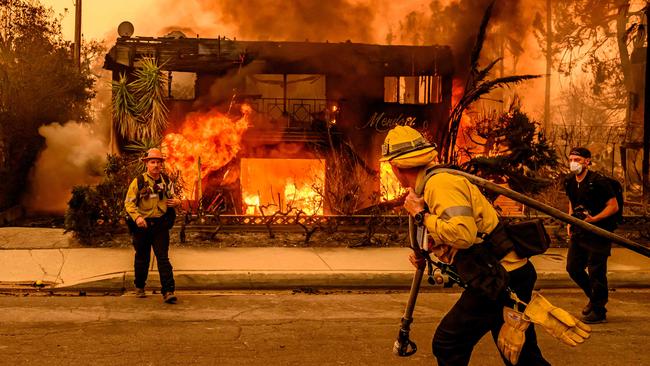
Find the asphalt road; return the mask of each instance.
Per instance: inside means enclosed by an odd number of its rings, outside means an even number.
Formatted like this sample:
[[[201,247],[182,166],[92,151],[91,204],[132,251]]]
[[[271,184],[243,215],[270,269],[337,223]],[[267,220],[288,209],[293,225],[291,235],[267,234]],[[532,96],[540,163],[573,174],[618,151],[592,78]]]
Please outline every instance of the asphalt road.
[[[436,365],[429,346],[433,330],[442,316],[459,296],[457,292],[422,293],[418,301],[411,336],[419,345],[419,351],[410,358],[397,358],[391,352],[407,297],[406,292],[335,292],[311,294],[302,292],[244,293],[179,293],[180,302],[175,305],[163,304],[159,295],[139,299],[130,294],[122,296],[49,296],[34,294],[27,296],[12,294],[0,295],[0,365],[13,365],[276,365]],[[576,348],[565,346],[538,329],[540,344],[546,358],[554,365],[650,365],[650,353],[646,351],[650,341],[650,291],[619,291],[610,293],[609,323],[594,326],[591,340]],[[582,295],[576,291],[544,291],[551,302],[577,314],[586,301]],[[490,336],[480,342],[473,355],[471,365],[502,365]]]

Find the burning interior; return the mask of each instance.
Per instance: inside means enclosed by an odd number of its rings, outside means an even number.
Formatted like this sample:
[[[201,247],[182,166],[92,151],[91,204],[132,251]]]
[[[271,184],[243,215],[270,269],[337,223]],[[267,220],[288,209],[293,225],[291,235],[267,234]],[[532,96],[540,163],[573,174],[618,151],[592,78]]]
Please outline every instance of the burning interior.
[[[451,50],[443,46],[386,46],[349,43],[273,42],[238,41],[226,39],[184,38],[176,33],[174,37],[120,37],[106,56],[105,68],[112,70],[115,81],[123,74],[130,78],[144,57],[154,57],[168,76],[166,101],[169,124],[162,143],[168,157],[167,167],[181,172],[185,187],[185,198],[206,212],[242,215],[263,215],[276,212],[301,212],[307,215],[352,214],[382,201],[394,199],[401,193],[388,165],[380,165],[378,158],[381,144],[388,130],[398,124],[410,125],[424,132],[431,140],[439,143],[444,138],[451,102],[453,69]],[[116,136],[119,146],[129,143],[120,136]]]

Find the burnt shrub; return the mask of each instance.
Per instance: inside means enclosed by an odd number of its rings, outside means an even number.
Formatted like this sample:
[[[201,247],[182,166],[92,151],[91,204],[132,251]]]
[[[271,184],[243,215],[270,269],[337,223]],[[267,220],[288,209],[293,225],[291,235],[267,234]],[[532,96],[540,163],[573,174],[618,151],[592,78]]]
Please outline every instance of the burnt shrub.
[[[83,245],[101,245],[110,240],[116,234],[126,232],[124,204],[124,198],[130,182],[136,175],[142,173],[142,164],[137,164],[138,159],[133,157],[112,155],[107,155],[107,163],[104,169],[105,176],[97,186],[75,186],[72,191],[72,196],[68,203],[68,208],[65,214],[65,221],[64,225],[66,232],[73,232],[74,237],[78,239]]]

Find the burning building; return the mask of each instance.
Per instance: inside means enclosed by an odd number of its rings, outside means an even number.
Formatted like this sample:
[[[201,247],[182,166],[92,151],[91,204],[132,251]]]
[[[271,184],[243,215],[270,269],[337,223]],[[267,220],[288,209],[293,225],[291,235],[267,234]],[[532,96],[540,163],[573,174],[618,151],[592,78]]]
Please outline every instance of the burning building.
[[[453,66],[450,48],[443,46],[394,46],[346,43],[243,41],[221,38],[187,38],[178,31],[168,36],[160,38],[121,36],[107,54],[104,67],[112,71],[115,81],[122,75],[132,75],[144,57],[154,57],[169,78],[166,100],[169,124],[163,144],[169,157],[168,164],[182,170],[186,184],[194,185],[193,193],[186,189],[186,196],[201,197],[204,209],[212,210],[219,205],[221,212],[239,214],[258,214],[274,205],[279,212],[289,207],[303,210],[307,214],[348,214],[396,194],[378,160],[382,142],[388,130],[398,124],[410,125],[426,133],[431,140],[439,143],[445,136],[451,101]]]

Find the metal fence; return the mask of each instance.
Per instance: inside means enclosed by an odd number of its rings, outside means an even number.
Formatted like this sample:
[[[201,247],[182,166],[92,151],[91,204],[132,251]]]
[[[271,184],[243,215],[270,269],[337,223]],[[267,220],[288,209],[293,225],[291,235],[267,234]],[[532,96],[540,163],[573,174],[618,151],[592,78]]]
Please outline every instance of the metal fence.
[[[262,114],[273,120],[279,120],[285,118],[287,121],[287,127],[303,127],[317,119],[330,122],[335,122],[339,107],[336,101],[324,99],[315,99],[295,98],[291,99],[277,98],[257,98],[247,102],[257,113]]]
[[[237,233],[253,233],[268,232],[272,237],[274,233],[284,232],[289,233],[300,233],[310,235],[317,231],[328,233],[354,234],[360,234],[372,237],[377,234],[387,234],[395,238],[390,240],[404,240],[408,227],[408,216],[392,216],[354,215],[348,216],[326,215],[322,216],[290,215],[251,216],[241,215],[204,215],[200,217],[190,215],[178,219],[183,221],[174,227],[183,239],[189,232],[213,238],[218,234]],[[646,246],[650,246],[650,217],[640,216],[626,216],[615,233]],[[552,241],[551,247],[565,247],[569,244],[566,232],[566,224],[550,216],[534,216],[542,219]],[[508,220],[521,221],[531,217],[525,216],[507,216]]]
[[[197,227],[213,227],[220,226],[224,228],[237,228],[245,231],[249,229],[273,227],[289,229],[292,227],[301,232],[305,226],[310,227],[316,226],[338,228],[342,230],[362,230],[373,225],[378,225],[378,232],[385,231],[392,231],[402,228],[406,228],[408,224],[408,216],[388,215],[384,216],[372,215],[298,215],[287,215],[250,216],[246,215],[204,215],[199,218],[195,215],[191,215],[186,218],[187,222],[186,226]],[[642,216],[625,216],[619,230],[637,230],[650,229],[650,217]],[[563,222],[551,216],[542,215],[538,216],[505,216],[510,220],[519,221],[531,218],[539,218],[543,220],[545,226],[549,228],[565,226]]]

